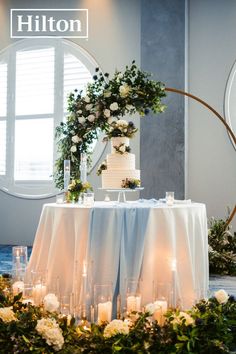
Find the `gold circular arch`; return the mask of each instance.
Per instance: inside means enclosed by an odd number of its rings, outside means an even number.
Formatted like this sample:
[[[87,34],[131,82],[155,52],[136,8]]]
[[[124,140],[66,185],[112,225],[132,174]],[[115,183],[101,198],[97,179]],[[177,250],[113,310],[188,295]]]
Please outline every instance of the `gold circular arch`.
[[[236,136],[229,125],[228,124],[222,116],[212,107],[207,103],[198,97],[189,93],[185,92],[185,91],[173,88],[166,87],[165,90],[165,91],[177,93],[191,98],[197,101],[210,110],[221,122],[225,127],[230,136],[235,144],[236,146]],[[225,227],[227,228],[227,227],[231,222],[236,214],[236,203],[231,213],[227,219]]]

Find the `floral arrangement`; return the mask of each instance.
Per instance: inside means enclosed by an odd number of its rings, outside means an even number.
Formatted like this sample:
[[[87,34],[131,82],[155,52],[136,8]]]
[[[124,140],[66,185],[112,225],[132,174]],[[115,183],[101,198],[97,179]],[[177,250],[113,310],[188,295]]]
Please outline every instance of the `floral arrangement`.
[[[64,160],[71,160],[71,175],[73,179],[79,179],[80,163],[80,159],[81,153],[91,154],[90,148],[91,144],[97,137],[100,131],[105,131],[109,135],[112,129],[111,123],[122,117],[126,114],[130,114],[138,113],[142,116],[147,115],[151,110],[154,114],[164,112],[165,106],[161,101],[166,95],[164,86],[161,82],[152,80],[150,74],[140,70],[133,61],[130,67],[126,66],[124,72],[116,71],[112,79],[108,73],[103,74],[98,67],[92,83],[88,84],[85,94],[81,91],[76,90],[69,95],[68,100],[68,114],[65,122],[61,122],[56,129],[56,135],[59,158],[56,160],[54,178],[56,187],[63,189],[64,181]],[[131,135],[133,130],[129,128]]]
[[[236,233],[233,234],[231,231],[231,226],[226,224],[226,220],[211,218],[209,221],[209,229],[208,233],[209,249],[209,263],[210,273],[214,274],[231,275],[236,275]]]
[[[54,294],[49,294],[44,298],[43,306],[34,306],[29,303],[24,303],[21,298],[21,294],[14,297],[0,292],[0,353],[33,353],[37,354],[58,353],[88,354],[93,353],[143,353],[149,354],[160,353],[164,354],[175,353],[209,354],[228,353],[236,348],[236,301],[234,297],[229,295],[223,290],[219,290],[214,296],[207,300],[202,300],[188,311],[181,311],[177,309],[170,309],[166,314],[164,323],[160,326],[154,319],[151,312],[133,314],[131,318],[115,320],[99,325],[86,323],[86,327],[83,321],[76,323],[75,319],[69,315],[67,317],[58,313],[58,301]]]
[[[122,143],[117,146],[113,146],[116,152],[122,155],[126,153],[130,153],[131,152],[131,148],[123,143]]]
[[[93,191],[92,187],[89,182],[82,183],[79,179],[74,179],[76,180],[72,180],[68,187],[69,196],[69,200],[72,201],[78,201],[80,194],[83,193],[87,192],[89,190]]]
[[[140,187],[141,183],[139,179],[126,178],[126,179],[122,181],[122,183],[121,187],[124,188],[134,189]]]
[[[107,140],[112,138],[113,137],[125,137],[132,138],[134,135],[138,130],[132,121],[128,122],[124,120],[118,119],[120,120],[114,121],[112,122],[109,127],[107,132],[107,136],[104,139],[104,141],[108,141]]]
[[[97,172],[98,177],[100,174],[101,176],[102,171],[107,169],[107,160],[105,159],[99,166]]]

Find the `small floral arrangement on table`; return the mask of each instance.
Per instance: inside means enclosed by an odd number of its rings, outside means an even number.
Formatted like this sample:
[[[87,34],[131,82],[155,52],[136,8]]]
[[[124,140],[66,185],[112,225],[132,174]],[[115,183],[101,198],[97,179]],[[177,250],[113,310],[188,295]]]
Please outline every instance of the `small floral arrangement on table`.
[[[15,296],[5,294],[0,289],[0,353],[32,353],[36,354],[63,353],[83,354],[100,353],[112,354],[117,353],[138,353],[149,354],[160,353],[165,354],[174,353],[183,354],[187,353],[198,354],[206,354],[210,353],[219,354],[229,353],[236,349],[236,301],[234,297],[227,294],[224,290],[220,290],[207,300],[202,300],[186,312],[178,309],[169,309],[165,316],[164,322],[160,325],[154,318],[151,306],[143,313],[133,313],[131,318],[116,320],[100,325],[87,323],[85,327],[83,321],[77,323],[71,315],[65,316],[59,313],[59,302],[55,294],[47,294],[44,298],[42,305],[35,306],[22,300],[22,293]]]
[[[91,191],[93,190],[92,187],[89,182],[82,183],[81,180],[77,179],[73,180],[72,181],[68,187],[68,192],[69,194],[68,199],[73,202],[77,202],[79,200],[79,196],[83,193],[85,193],[90,190]]]
[[[54,180],[57,188],[63,189],[64,183],[64,160],[71,160],[71,175],[74,180],[80,178],[79,174],[80,168],[80,157],[82,152],[88,154],[88,162],[91,161],[90,154],[91,154],[90,147],[93,141],[97,138],[100,131],[105,131],[109,136],[113,130],[112,122],[113,122],[127,114],[131,115],[137,113],[143,116],[147,115],[151,112],[155,113],[159,113],[163,112],[166,106],[162,103],[162,98],[166,96],[164,83],[158,81],[152,80],[150,74],[139,69],[134,60],[130,66],[126,66],[124,72],[116,70],[112,78],[108,73],[103,74],[99,68],[96,69],[96,73],[93,77],[93,82],[88,84],[85,92],[76,90],[69,95],[66,122],[61,122],[56,129],[56,135],[59,158],[56,160],[55,167]],[[135,129],[129,126],[127,130],[127,134],[133,134]],[[118,130],[113,133],[119,134]],[[124,127],[123,132],[128,127]]]
[[[127,189],[135,189],[140,187],[141,185],[141,181],[138,179],[126,178],[126,179],[122,181],[122,183],[121,187]]]
[[[110,139],[113,137],[125,137],[132,138],[138,130],[132,121],[128,122],[124,120],[116,120],[118,121],[113,121],[110,125],[108,129],[106,137],[102,140],[106,141],[109,139]]]

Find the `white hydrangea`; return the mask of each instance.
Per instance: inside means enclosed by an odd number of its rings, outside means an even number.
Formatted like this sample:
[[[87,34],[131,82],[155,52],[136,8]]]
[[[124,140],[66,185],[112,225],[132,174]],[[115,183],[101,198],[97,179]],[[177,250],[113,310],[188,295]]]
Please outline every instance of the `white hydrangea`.
[[[108,338],[114,336],[118,334],[125,334],[125,335],[129,333],[129,327],[128,323],[121,320],[113,320],[105,327],[104,332],[104,337]]]
[[[119,87],[119,92],[121,97],[124,98],[128,96],[130,91],[131,91],[131,87],[127,84],[126,83],[122,85]]]
[[[184,322],[186,326],[192,325],[196,322],[194,320],[188,313],[180,311],[178,315],[175,315],[174,319],[172,320],[172,324],[180,324],[180,326]]]
[[[76,152],[77,150],[76,146],[74,145],[73,145],[70,150],[72,153]]]
[[[222,289],[221,289],[217,291],[216,291],[214,295],[217,300],[220,304],[223,304],[227,302],[229,297],[226,291]]]
[[[110,110],[115,111],[119,109],[118,103],[116,102],[112,102],[114,103],[110,104]]]
[[[76,135],[72,137],[72,141],[75,143],[78,143],[83,140],[77,135]]]
[[[80,124],[84,124],[86,121],[85,117],[82,116],[78,118],[78,120]]]
[[[43,318],[37,321],[36,329],[39,334],[45,339],[47,344],[51,346],[52,346],[55,351],[58,351],[62,349],[64,343],[64,339],[62,333],[62,331],[55,319]]]
[[[58,310],[60,304],[56,295],[52,293],[48,293],[44,298],[43,302],[45,310],[51,312],[57,311],[57,308]]]
[[[108,118],[110,117],[110,110],[109,109],[105,109],[104,112],[104,116]]]
[[[95,120],[95,116],[92,114],[90,114],[87,119],[91,122],[93,122]]]
[[[0,308],[0,319],[2,319],[2,321],[7,322],[15,321],[18,319],[15,316],[14,312],[12,311],[12,307],[3,307],[5,308]]]

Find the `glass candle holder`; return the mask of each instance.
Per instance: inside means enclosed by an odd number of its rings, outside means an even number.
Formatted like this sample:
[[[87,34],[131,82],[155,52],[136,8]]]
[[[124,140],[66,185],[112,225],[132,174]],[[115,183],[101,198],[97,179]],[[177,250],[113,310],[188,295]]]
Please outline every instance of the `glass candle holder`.
[[[15,281],[12,285],[12,290],[13,296],[17,295],[17,294],[25,292],[24,291],[24,282],[20,280]]]
[[[29,303],[33,305],[34,305],[33,294],[33,288],[32,284],[28,283],[26,283],[25,285],[24,283],[23,299],[23,303]]]
[[[68,294],[66,294],[62,296],[61,295],[60,302],[60,311],[62,315],[67,316],[74,313],[74,294],[72,293]]]
[[[25,246],[15,246],[13,247],[12,248],[12,266],[13,278],[15,279],[22,280],[24,276],[26,270],[28,258],[27,247]]]
[[[171,285],[170,283],[166,283],[156,282],[155,284],[154,282],[153,297],[154,308],[153,319],[157,321],[159,325],[163,325],[165,321],[165,315],[168,309],[171,299]]]
[[[134,311],[140,312],[141,310],[141,303],[140,284],[140,280],[132,279],[128,279],[127,282],[126,300],[126,304],[127,314],[129,314]]]
[[[64,191],[66,192],[68,191],[68,187],[70,182],[70,160],[64,160]]]
[[[112,317],[112,285],[110,284],[104,284],[102,285],[95,285],[94,288],[94,295],[95,315],[95,321],[99,324],[110,322]]]
[[[46,278],[47,272],[45,271],[32,271],[31,274],[32,284],[33,286],[32,295],[34,302],[36,305],[40,305],[42,303],[45,296],[47,292],[46,282]]]
[[[92,192],[86,192],[88,193],[84,193],[83,196],[83,205],[87,207],[92,207],[94,204],[94,193]]]
[[[83,153],[81,153],[80,164],[80,179],[82,183],[85,183],[87,180],[87,154]]]
[[[64,202],[64,194],[57,194],[56,197],[56,204],[63,204]]]
[[[174,192],[166,192],[166,204],[169,206],[173,206],[174,202]]]

